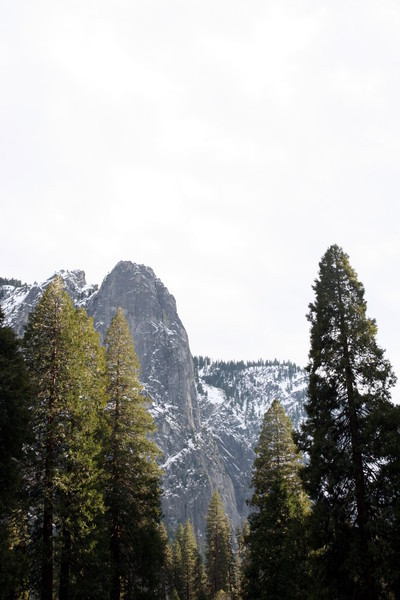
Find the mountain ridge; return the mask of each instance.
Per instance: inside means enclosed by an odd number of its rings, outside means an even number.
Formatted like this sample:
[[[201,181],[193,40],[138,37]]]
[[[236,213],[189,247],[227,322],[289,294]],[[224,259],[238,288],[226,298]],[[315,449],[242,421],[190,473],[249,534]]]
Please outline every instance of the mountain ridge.
[[[157,426],[156,440],[163,454],[161,464],[164,470],[164,490],[162,502],[167,528],[171,533],[179,523],[190,519],[200,539],[204,536],[205,517],[209,500],[214,490],[218,488],[233,527],[239,526],[248,512],[247,503],[254,452],[264,413],[275,397],[279,397],[296,427],[302,419],[307,377],[305,371],[293,363],[274,361],[214,361],[206,357],[192,357],[187,334],[178,314],[175,299],[150,267],[122,260],[104,277],[100,286],[87,285],[84,272],[78,269],[71,271],[60,270],[41,284],[0,285],[0,302],[5,313],[5,324],[9,325],[21,336],[30,313],[45,288],[56,275],[60,275],[64,280],[67,291],[76,304],[84,307],[93,320],[102,340],[113,315],[119,306],[123,308],[129,324],[142,371],[142,383],[152,402],[150,409]]]

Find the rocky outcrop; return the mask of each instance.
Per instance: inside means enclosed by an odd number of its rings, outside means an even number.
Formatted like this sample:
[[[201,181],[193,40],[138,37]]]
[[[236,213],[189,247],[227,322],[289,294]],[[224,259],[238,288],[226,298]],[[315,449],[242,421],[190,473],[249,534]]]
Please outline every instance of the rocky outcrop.
[[[120,262],[105,278],[98,292],[89,299],[86,305],[86,309],[89,315],[93,316],[95,328],[99,331],[102,339],[118,307],[122,307],[129,324],[142,371],[142,380],[156,407],[161,410],[165,405],[173,406],[175,420],[179,427],[192,434],[200,428],[200,415],[196,395],[193,364],[187,334],[178,316],[175,299],[150,268],[128,262]],[[160,431],[164,428],[164,423],[159,423]]]

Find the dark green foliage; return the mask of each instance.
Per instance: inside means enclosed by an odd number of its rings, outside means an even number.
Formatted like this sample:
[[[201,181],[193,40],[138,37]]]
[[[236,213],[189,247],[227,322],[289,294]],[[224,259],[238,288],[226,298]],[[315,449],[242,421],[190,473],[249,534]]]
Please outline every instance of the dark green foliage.
[[[0,587],[2,598],[14,598],[27,587],[27,523],[25,517],[27,508],[26,495],[24,491],[24,472],[27,444],[31,441],[29,408],[32,397],[32,389],[19,346],[19,343],[11,329],[3,326],[3,314],[0,307]]]
[[[21,281],[14,278],[6,278],[0,277],[0,286],[6,285],[10,285],[14,287],[20,287],[23,285]]]
[[[308,501],[302,489],[299,473],[301,456],[292,439],[292,425],[279,402],[275,400],[265,415],[254,462],[252,484],[254,491],[250,504],[254,508],[249,517],[250,532],[247,537],[247,554],[243,562],[244,577],[243,584],[243,598],[250,600],[260,599],[303,598],[307,588],[307,549],[305,543],[305,521],[308,510]]]
[[[310,458],[304,473],[304,482],[314,504],[312,522],[316,579],[320,586],[321,598],[386,598],[398,585],[398,567],[394,573],[391,555],[398,553],[390,532],[398,525],[397,500],[400,438],[398,424],[398,408],[391,405],[389,391],[395,380],[391,367],[376,342],[376,322],[367,317],[363,286],[349,263],[348,257],[339,246],[331,246],[320,261],[319,277],[314,284],[315,300],[310,306],[311,344],[308,369],[310,376],[306,408],[307,416],[298,442]]]
[[[172,573],[173,587],[174,595],[182,599],[185,587],[184,579],[185,575],[185,568],[184,568],[182,552],[183,544],[184,529],[182,524],[180,524],[176,533],[175,539],[172,546],[172,553],[173,569]]]
[[[111,598],[158,598],[162,563],[164,555],[159,526],[160,516],[160,470],[156,462],[159,457],[159,451],[152,438],[155,428],[151,415],[146,410],[147,399],[143,395],[139,380],[140,368],[127,322],[120,308],[112,321],[106,336],[106,366],[108,389],[107,417],[110,431],[106,467],[109,478],[106,495],[107,501],[110,537],[111,567]]]
[[[21,483],[22,463],[25,457],[24,444],[28,441],[29,429],[29,404],[31,399],[32,391],[29,378],[16,336],[10,328],[2,326],[4,317],[0,307],[0,454],[1,458],[0,465],[0,509],[1,515],[15,498],[16,491]]]
[[[160,539],[163,551],[163,556],[160,586],[160,600],[168,600],[171,596],[173,588],[173,557],[172,550],[169,544],[168,539],[167,531],[164,523],[160,523],[159,529],[160,533]]]

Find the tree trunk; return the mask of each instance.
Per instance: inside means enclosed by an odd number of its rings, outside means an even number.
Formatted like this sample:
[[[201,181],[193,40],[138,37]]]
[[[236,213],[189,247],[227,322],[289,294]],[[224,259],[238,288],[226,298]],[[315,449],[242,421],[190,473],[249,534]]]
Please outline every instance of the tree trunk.
[[[71,535],[69,530],[64,520],[62,536],[62,542],[63,544],[62,549],[60,569],[59,599],[60,600],[68,600],[69,596],[70,565],[71,555]]]
[[[51,438],[47,444],[47,448],[45,468],[45,491],[43,517],[43,544],[42,567],[41,594],[41,600],[52,600],[53,586],[53,534],[52,530],[53,526],[53,483],[52,479],[53,459],[53,444]]]
[[[120,600],[121,586],[120,580],[121,572],[120,542],[119,511],[117,505],[117,498],[119,483],[118,446],[117,435],[118,422],[120,417],[119,412],[119,399],[117,395],[115,402],[114,429],[113,452],[112,481],[111,519],[111,531],[110,546],[112,566],[111,594],[110,600]],[[119,381],[119,371],[117,374],[117,385]]]
[[[112,576],[111,589],[110,600],[119,600],[120,598],[121,591],[120,574],[121,570],[120,561],[120,540],[119,542],[120,532],[119,527],[117,521],[117,516],[113,510],[112,522],[110,550],[111,548],[112,570]]]

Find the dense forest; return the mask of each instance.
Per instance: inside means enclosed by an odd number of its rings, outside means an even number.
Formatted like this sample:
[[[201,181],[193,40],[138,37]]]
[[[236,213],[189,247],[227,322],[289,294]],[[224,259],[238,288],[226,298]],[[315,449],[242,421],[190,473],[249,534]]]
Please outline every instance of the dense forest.
[[[250,517],[234,532],[216,488],[205,513],[206,529],[205,543],[200,546],[190,521],[181,524],[169,538],[161,514],[162,479],[158,449],[153,439],[155,428],[140,381],[140,367],[123,309],[116,310],[103,345],[84,309],[74,307],[59,276],[49,285],[31,314],[23,340],[19,340],[0,315],[0,595],[6,600],[98,599],[223,600],[292,599],[367,600],[400,598],[400,408],[390,401],[390,390],[396,380],[390,364],[376,341],[377,323],[366,315],[365,291],[342,248],[331,246],[321,260],[308,315],[310,326],[309,383],[305,418],[298,433],[277,399],[265,414],[255,454],[251,482]],[[221,362],[209,383],[224,388],[223,373],[241,365]],[[207,368],[207,357],[194,360],[196,370]],[[289,362],[283,366],[290,371],[297,368]],[[261,360],[249,366],[267,364]]]

